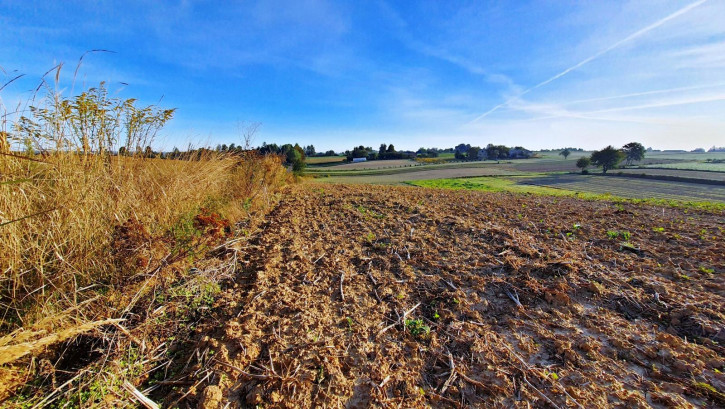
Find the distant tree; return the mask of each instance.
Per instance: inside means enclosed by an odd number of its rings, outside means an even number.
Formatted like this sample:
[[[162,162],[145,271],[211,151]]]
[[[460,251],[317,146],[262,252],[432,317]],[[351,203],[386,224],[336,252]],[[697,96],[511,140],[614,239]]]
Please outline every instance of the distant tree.
[[[369,153],[372,149],[371,148],[367,148],[361,145],[357,147],[356,147],[351,151],[346,151],[346,156],[348,161],[352,161],[355,158],[367,158]]]
[[[155,154],[150,146],[146,146],[145,150],[144,148],[143,156],[147,158],[154,158],[155,156]]]
[[[125,146],[121,146],[119,149],[118,154],[120,156],[126,156],[127,154],[127,150]]]
[[[221,151],[223,152],[227,152],[229,150],[227,145],[226,144],[222,144],[221,147]]]
[[[299,176],[303,175],[306,166],[304,152],[305,151],[298,145],[289,151],[287,158],[292,165],[292,170],[295,175]]]
[[[386,152],[389,153],[394,153],[396,152],[395,148],[393,144],[389,144]]]
[[[334,150],[329,150],[323,155],[328,156],[336,156],[336,154]]]
[[[228,148],[228,151],[233,152],[236,150],[236,146],[235,143],[231,143]]]
[[[474,146],[470,148],[469,149],[467,153],[467,159],[470,160],[478,160],[479,151],[481,150],[480,147]]]
[[[417,157],[422,158],[435,158],[439,156],[438,149],[434,148],[427,149],[423,147],[420,147],[416,152]]]
[[[570,154],[572,152],[568,149],[564,149],[558,154],[562,156],[564,156],[565,161]]]
[[[285,144],[280,147],[280,153],[286,158],[286,162],[290,164],[294,164],[297,159],[297,155],[295,152],[299,153],[300,160],[305,162],[306,158],[303,148],[297,144],[293,145],[289,144]]]
[[[625,154],[622,151],[615,148],[610,145],[603,149],[602,150],[593,152],[591,156],[591,164],[598,167],[602,167],[603,173],[605,173],[610,169],[616,168],[619,163],[625,158]]]
[[[641,144],[637,142],[632,142],[623,146],[622,151],[624,152],[626,159],[626,165],[631,165],[635,161],[639,161],[643,159],[645,154],[645,147]]]
[[[504,159],[509,157],[510,148],[503,145],[498,145],[488,144],[486,148],[487,158],[491,160]]]
[[[315,152],[315,148],[313,145],[309,145],[304,148],[304,152],[307,157],[310,157],[315,155],[316,151]]]
[[[591,165],[591,161],[590,158],[586,157],[581,157],[577,160],[576,165],[576,167],[580,168],[582,172],[583,173],[587,173],[587,168]]]
[[[286,162],[288,163],[292,163],[292,151],[294,151],[294,145],[290,144],[285,144],[279,147],[279,154],[286,158]]]
[[[472,145],[468,144],[458,144],[454,149],[455,154],[454,155],[455,158],[461,160],[466,159],[467,154]]]

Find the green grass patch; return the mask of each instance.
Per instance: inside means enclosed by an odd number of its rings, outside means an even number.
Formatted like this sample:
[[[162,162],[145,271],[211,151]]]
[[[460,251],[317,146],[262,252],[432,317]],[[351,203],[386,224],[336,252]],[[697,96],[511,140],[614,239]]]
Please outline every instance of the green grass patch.
[[[494,192],[507,192],[537,194],[553,196],[573,196],[578,193],[566,190],[547,187],[530,185],[518,185],[514,178],[488,177],[474,177],[472,178],[442,179],[412,181],[407,183],[415,186],[437,188],[458,189]]]
[[[601,200],[619,203],[641,203],[660,206],[693,208],[717,212],[725,212],[725,204],[721,203],[704,201],[686,201],[652,198],[628,198],[605,194],[576,191],[528,184],[516,184],[517,176],[510,177],[482,177],[410,181],[406,184],[420,187],[439,188],[458,190],[462,189],[489,192],[507,192],[521,194],[533,194],[537,195],[573,197],[586,200]]]
[[[702,171],[721,172],[725,172],[725,163],[721,162],[717,161],[693,161],[674,163],[658,164],[646,165],[645,168],[671,169],[678,170],[689,170]]]

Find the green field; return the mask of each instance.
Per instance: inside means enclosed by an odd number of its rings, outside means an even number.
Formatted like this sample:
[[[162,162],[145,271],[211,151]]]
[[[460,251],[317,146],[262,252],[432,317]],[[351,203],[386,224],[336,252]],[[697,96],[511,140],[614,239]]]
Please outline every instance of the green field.
[[[481,175],[488,175],[492,174],[490,169],[494,169],[499,174],[522,173],[503,162],[499,163],[490,161],[459,162],[435,164],[422,164],[411,161],[407,161],[404,163],[396,163],[399,161],[377,161],[378,168],[364,168],[360,167],[356,168],[349,166],[353,164],[337,165],[323,168],[314,168],[308,169],[308,174],[314,177],[335,178],[339,177],[352,178],[359,178],[360,183],[367,183],[371,177],[390,175],[398,175],[397,181],[402,182],[410,180],[407,175],[414,174],[418,174],[422,172],[429,173],[428,179],[447,177],[454,177],[449,175],[445,176],[438,176],[440,171],[456,169],[483,169]],[[462,176],[476,176],[475,172],[471,174],[459,175]],[[364,165],[364,163],[358,163],[353,165]],[[393,162],[391,163],[386,166],[386,162]]]
[[[622,198],[662,203],[696,203],[700,207],[714,206],[719,209],[725,206],[725,187],[713,183],[725,182],[725,163],[705,163],[705,159],[719,159],[724,153],[694,153],[648,152],[642,167],[615,170],[605,177],[599,176],[600,169],[593,168],[590,175],[580,175],[575,165],[576,159],[590,152],[574,152],[566,159],[553,152],[546,152],[533,159],[502,161],[454,161],[439,163],[423,163],[405,160],[379,161],[352,164],[332,163],[323,167],[311,167],[308,172],[316,181],[328,183],[377,184],[409,184],[417,186],[571,196],[592,199],[611,199]],[[683,178],[680,180],[662,180],[658,178]],[[644,174],[653,178],[633,178]],[[622,173],[619,178],[611,173]],[[628,178],[625,174],[634,174]],[[710,206],[702,202],[711,202]]]
[[[686,161],[704,161],[708,159],[718,159],[725,160],[725,152],[646,152],[645,158],[654,159],[668,159]]]
[[[567,174],[565,175],[542,175],[499,177],[485,177],[411,181],[407,183],[414,186],[499,192],[507,192],[576,197],[597,200],[609,200],[632,199],[656,204],[685,205],[718,210],[725,210],[725,187],[689,183],[588,175]]]
[[[646,168],[663,168],[668,169],[691,170],[702,171],[721,172],[725,172],[725,162],[715,163],[710,162],[692,161],[687,161],[683,162],[661,164],[657,164],[647,165]]]

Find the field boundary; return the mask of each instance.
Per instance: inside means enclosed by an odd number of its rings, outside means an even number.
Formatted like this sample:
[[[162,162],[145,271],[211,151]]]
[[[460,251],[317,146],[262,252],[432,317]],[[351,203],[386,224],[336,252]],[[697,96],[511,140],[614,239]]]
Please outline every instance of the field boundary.
[[[650,166],[645,167],[629,168],[623,168],[625,169],[629,169],[633,170],[637,169],[646,170],[650,169],[663,170],[675,170],[689,172],[698,172],[721,173],[725,173],[725,172],[719,170],[705,169],[696,169],[680,168],[672,167]],[[701,162],[681,162],[684,163],[703,163]],[[676,164],[678,163],[673,163]]]
[[[596,176],[616,177],[633,178],[647,179],[680,182],[712,185],[725,186],[725,181],[714,180],[710,179],[693,178],[676,176],[642,174],[617,172],[619,173],[611,173],[607,174],[597,173],[589,173],[589,175]]]

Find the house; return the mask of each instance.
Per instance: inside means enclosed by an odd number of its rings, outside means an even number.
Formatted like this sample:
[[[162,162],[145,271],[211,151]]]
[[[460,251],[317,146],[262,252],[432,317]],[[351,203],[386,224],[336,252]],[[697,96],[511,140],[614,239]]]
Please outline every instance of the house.
[[[353,158],[352,161],[354,163],[362,162],[366,162],[367,160],[367,158],[363,157],[361,158]]]

